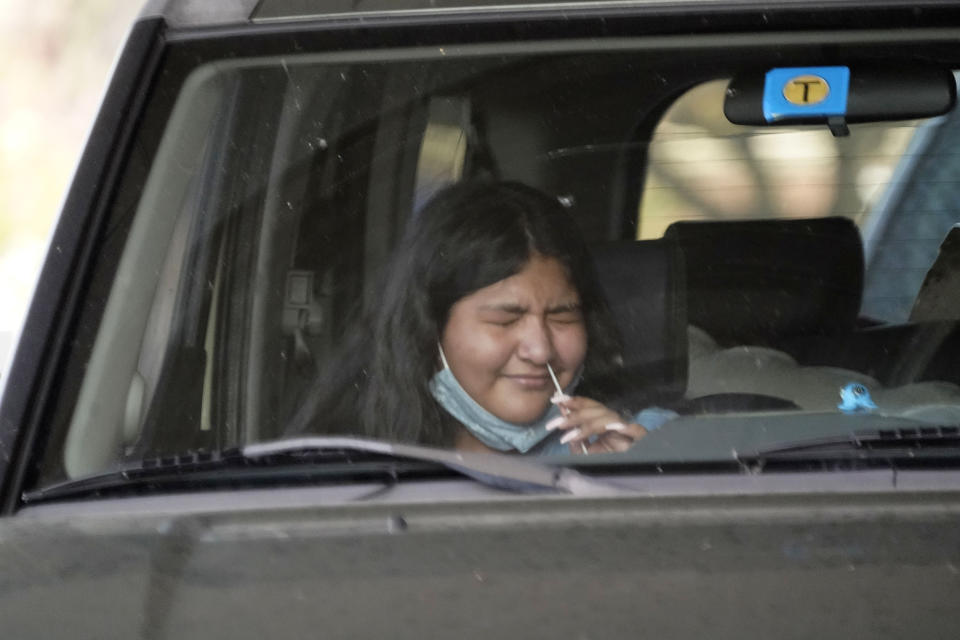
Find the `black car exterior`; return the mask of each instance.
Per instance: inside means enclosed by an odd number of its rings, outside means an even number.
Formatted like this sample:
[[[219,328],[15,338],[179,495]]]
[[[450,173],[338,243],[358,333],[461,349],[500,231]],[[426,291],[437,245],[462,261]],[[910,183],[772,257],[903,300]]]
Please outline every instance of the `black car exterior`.
[[[354,235],[364,243],[346,247],[337,273],[360,274],[388,251],[412,201],[426,160],[418,155],[430,124],[457,126],[456,113],[485,109],[485,122],[490,149],[463,162],[483,170],[487,152],[502,173],[572,192],[593,240],[637,239],[637,213],[652,128],[678,96],[699,83],[742,70],[844,59],[960,66],[960,6],[952,2],[835,1],[337,2],[175,0],[149,3],[131,30],[64,205],[0,399],[0,627],[8,637],[492,637],[954,637],[960,621],[960,461],[951,424],[926,437],[945,453],[934,461],[903,454],[803,458],[641,459],[580,470],[604,488],[510,493],[420,458],[415,465],[359,455],[331,472],[318,464],[303,473],[273,475],[270,465],[230,457],[249,443],[279,434],[294,402],[261,379],[264,401],[251,409],[249,373],[186,348],[168,351],[158,378],[145,386],[157,401],[136,410],[135,426],[157,438],[110,441],[111,464],[103,464],[71,434],[115,280],[149,191],[155,158],[164,158],[166,128],[209,107],[209,117],[191,136],[211,135],[209,144],[170,154],[171,164],[193,154],[198,165],[168,209],[201,211],[183,225],[212,221],[208,249],[189,254],[204,275],[227,263],[240,273],[177,303],[204,322],[170,330],[189,347],[207,344],[212,295],[246,319],[287,298],[259,303],[239,285],[253,279],[257,254],[242,254],[276,179],[285,194],[304,181],[322,195],[292,202],[290,210],[325,210],[337,221],[367,215],[356,227],[311,226],[325,252]],[[537,89],[511,103],[506,88],[520,92],[541,58],[545,74],[570,68],[569,93],[598,89],[583,109],[545,119],[538,135],[566,141],[579,126],[619,153],[568,165],[559,151],[530,170],[521,133],[495,118],[514,109],[541,114]],[[265,159],[280,145],[288,77],[309,78],[318,68],[329,74],[317,88],[345,77],[340,107],[325,106],[323,90],[298,94],[305,103],[361,122],[341,135],[303,122],[312,146],[276,176]],[[604,94],[623,80],[632,55],[643,78],[663,73],[662,92],[641,103],[647,89]],[[184,109],[177,101],[202,67],[226,72],[228,78]],[[932,380],[956,382],[949,331],[924,365]],[[414,64],[393,75],[391,64],[448,57],[466,60],[420,93],[429,76]],[[223,353],[255,352],[245,328],[223,324],[218,335]],[[304,326],[289,328],[277,316],[275,332],[297,346],[313,317],[309,300],[302,305]],[[74,492],[44,492],[99,473],[110,477]],[[330,288],[329,300],[363,294],[359,283],[351,289]],[[321,275],[301,266],[277,276],[288,286],[298,274]],[[560,81],[546,84],[543,100],[566,95]],[[879,426],[892,430],[913,428],[902,414]],[[489,84],[457,103],[474,76]],[[291,387],[303,383],[292,363],[284,378]],[[930,333],[919,332],[905,349],[921,348]],[[153,469],[191,469],[178,474],[144,472],[146,460]],[[855,416],[858,429],[872,429],[871,416]],[[631,132],[619,127],[637,109]],[[238,139],[250,145],[229,154]],[[99,394],[107,402],[110,377]]]

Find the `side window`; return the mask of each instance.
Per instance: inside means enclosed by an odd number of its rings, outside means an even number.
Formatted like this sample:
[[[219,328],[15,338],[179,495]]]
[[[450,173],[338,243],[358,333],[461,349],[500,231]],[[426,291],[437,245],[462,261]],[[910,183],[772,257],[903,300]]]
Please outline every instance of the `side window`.
[[[113,210],[118,250],[101,260],[102,272],[96,278],[98,299],[81,322],[87,332],[66,366],[75,386],[52,420],[58,448],[49,448],[45,471],[48,481],[97,473],[121,461],[160,458],[171,454],[218,450],[281,436],[353,321],[353,317],[416,209],[443,186],[490,168],[468,80],[495,62],[487,61],[432,65],[417,61],[344,63],[304,56],[213,63],[190,71],[179,89],[149,162],[123,186],[135,195]]]
[[[955,155],[936,133],[951,132],[954,115],[930,120],[852,124],[848,137],[835,137],[823,126],[748,127],[730,124],[723,115],[723,100],[728,80],[715,80],[690,89],[671,106],[653,133],[637,226],[639,238],[659,238],[672,223],[683,220],[843,217],[851,219],[860,230],[867,267],[861,315],[887,322],[906,322],[917,292],[943,238],[957,219],[936,202],[942,202],[956,179],[942,170]]]
[[[304,389],[340,337],[367,279],[381,265],[413,203],[413,186],[427,118],[421,101],[395,87],[410,86],[408,65],[289,64],[273,60],[270,65],[222,64],[198,68],[187,78],[168,121],[132,216],[126,242],[108,293],[74,406],[56,419],[64,427],[63,472],[74,477],[100,471],[121,460],[165,455],[169,452],[210,451],[276,436],[297,406]]]
[[[173,335],[184,328],[176,326],[175,310],[189,304],[181,291],[189,243],[198,241],[196,223],[204,200],[199,185],[209,161],[208,151],[213,143],[211,132],[218,130],[229,91],[230,78],[203,73],[195,75],[185,88],[180,103],[171,116],[168,131],[162,141],[138,206],[136,222],[132,225],[103,316],[72,417],[64,455],[67,474],[75,475],[100,469],[136,441],[148,414],[146,407],[159,388],[163,371],[171,369]],[[192,345],[203,363],[203,343]]]

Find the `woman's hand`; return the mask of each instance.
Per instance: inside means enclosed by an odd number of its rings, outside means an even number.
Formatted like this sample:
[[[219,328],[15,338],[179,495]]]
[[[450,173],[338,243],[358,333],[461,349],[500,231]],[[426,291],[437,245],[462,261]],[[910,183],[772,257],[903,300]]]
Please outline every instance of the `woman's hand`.
[[[586,397],[576,396],[558,399],[557,403],[564,415],[549,422],[546,426],[547,430],[560,429],[566,431],[560,442],[569,445],[572,453],[577,454],[615,452],[626,451],[635,441],[647,435],[647,430],[639,424],[626,423],[621,416],[601,403]]]

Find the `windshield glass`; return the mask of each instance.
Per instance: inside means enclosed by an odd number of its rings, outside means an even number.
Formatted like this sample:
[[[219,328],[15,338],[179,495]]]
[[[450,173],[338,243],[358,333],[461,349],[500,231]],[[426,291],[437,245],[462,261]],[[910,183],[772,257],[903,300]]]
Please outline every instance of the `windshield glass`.
[[[512,53],[482,46],[216,58],[215,49],[171,55],[124,169],[83,314],[75,333],[36,486],[101,473],[133,461],[305,435],[347,435],[470,450],[553,456],[668,449],[673,459],[713,456],[690,428],[724,429],[734,415],[738,442],[763,444],[843,433],[873,425],[956,424],[960,416],[958,246],[957,116],[849,124],[849,136],[836,136],[824,125],[749,127],[729,123],[723,105],[730,78],[787,50],[768,46],[722,53],[708,46],[668,51],[638,40],[607,51],[601,43],[557,44]],[[793,48],[806,64],[832,63],[819,48]]]

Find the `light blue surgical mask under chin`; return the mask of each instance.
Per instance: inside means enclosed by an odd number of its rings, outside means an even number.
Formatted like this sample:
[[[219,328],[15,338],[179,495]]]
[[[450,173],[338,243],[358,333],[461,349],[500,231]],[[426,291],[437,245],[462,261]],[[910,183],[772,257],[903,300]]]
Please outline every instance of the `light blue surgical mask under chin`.
[[[546,428],[546,424],[551,420],[561,415],[559,408],[551,403],[549,409],[538,419],[532,423],[520,425],[502,420],[485,409],[479,404],[465,391],[452,373],[441,350],[444,367],[432,377],[429,384],[432,395],[444,409],[460,422],[478,439],[486,445],[498,451],[517,451],[525,454],[551,434]],[[579,373],[563,392],[571,393],[581,379]]]

